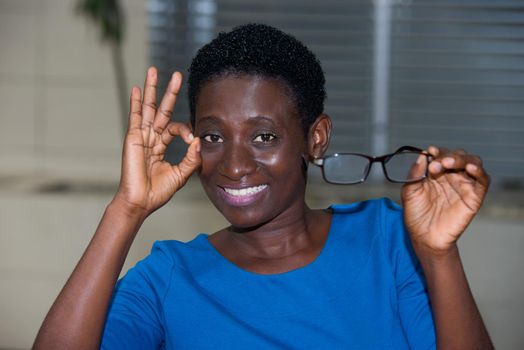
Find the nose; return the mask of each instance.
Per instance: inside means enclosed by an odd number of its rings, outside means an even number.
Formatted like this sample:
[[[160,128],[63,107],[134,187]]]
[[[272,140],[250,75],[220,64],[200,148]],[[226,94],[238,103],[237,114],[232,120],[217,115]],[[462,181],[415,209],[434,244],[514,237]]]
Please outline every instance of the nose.
[[[220,174],[232,180],[237,181],[250,174],[255,172],[257,165],[253,152],[249,148],[244,145],[234,143],[227,147],[223,153],[221,161],[218,167]]]

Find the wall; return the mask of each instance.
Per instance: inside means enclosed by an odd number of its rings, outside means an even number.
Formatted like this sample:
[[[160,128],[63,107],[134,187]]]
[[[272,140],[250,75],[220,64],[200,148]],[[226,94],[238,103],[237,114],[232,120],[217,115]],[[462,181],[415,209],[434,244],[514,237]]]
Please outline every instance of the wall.
[[[75,14],[75,0],[1,0],[0,5],[0,102],[2,109],[0,136],[0,162],[3,176],[28,172],[40,176],[82,176],[87,172],[92,176],[114,176],[118,173],[121,142],[120,122],[110,48],[100,44],[97,29],[83,17]],[[127,35],[124,46],[125,66],[129,73],[129,81],[139,85],[143,80],[147,60],[145,4],[143,0],[123,1],[127,20]]]
[[[94,182],[104,181],[115,182],[119,175],[122,136],[110,47],[100,43],[98,30],[83,17],[75,13],[75,0],[0,0],[0,198],[2,210],[0,210],[0,348],[29,348],[44,315],[86,243],[99,214],[108,198],[95,199],[36,196],[32,190],[34,185],[50,181],[54,184],[73,179],[87,179]],[[147,66],[146,13],[144,0],[123,0],[123,6],[127,19],[127,35],[123,46],[125,65],[129,75],[129,84],[141,84]]]

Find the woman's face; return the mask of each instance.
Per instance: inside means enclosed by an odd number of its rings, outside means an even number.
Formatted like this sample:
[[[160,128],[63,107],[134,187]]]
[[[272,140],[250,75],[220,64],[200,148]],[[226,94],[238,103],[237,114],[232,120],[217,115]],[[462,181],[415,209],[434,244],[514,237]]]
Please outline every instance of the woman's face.
[[[295,104],[284,85],[275,79],[247,75],[221,77],[205,84],[201,90],[196,106],[195,135],[201,138],[201,149],[202,165],[199,174],[202,184],[210,200],[234,227],[245,228],[258,226],[303,206],[306,179],[302,161],[306,155],[306,143]]]

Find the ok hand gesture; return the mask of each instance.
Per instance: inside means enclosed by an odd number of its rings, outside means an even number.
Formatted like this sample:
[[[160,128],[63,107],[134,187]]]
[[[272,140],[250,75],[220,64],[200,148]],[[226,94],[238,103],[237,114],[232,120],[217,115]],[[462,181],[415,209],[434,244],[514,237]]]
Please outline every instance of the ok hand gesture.
[[[124,144],[121,178],[119,188],[115,198],[126,206],[146,217],[167,202],[186,182],[190,176],[200,165],[200,141],[192,135],[190,128],[185,124],[171,121],[171,116],[181,84],[182,78],[180,73],[174,72],[159,107],[156,106],[157,82],[157,68],[151,67],[147,72],[143,95],[138,87],[133,87],[130,100],[130,106],[129,125]],[[164,159],[168,144],[178,135],[189,145],[186,155],[178,165],[172,165]]]
[[[433,253],[440,253],[448,251],[453,248],[459,238],[480,208],[491,180],[483,168],[479,157],[468,154],[462,150],[450,152],[444,149],[435,147],[429,147],[428,152],[433,158],[429,166],[427,178],[420,182],[407,184],[402,189],[402,197],[405,223],[415,246]]]

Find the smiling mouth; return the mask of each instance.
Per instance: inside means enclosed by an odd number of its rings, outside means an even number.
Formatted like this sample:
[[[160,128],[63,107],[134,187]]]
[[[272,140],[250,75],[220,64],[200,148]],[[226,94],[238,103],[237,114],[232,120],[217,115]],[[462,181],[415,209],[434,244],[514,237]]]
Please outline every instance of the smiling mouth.
[[[265,184],[263,185],[262,185],[250,187],[240,189],[236,189],[223,187],[223,190],[228,194],[235,197],[241,197],[255,194],[262,191],[263,190],[269,185]]]

